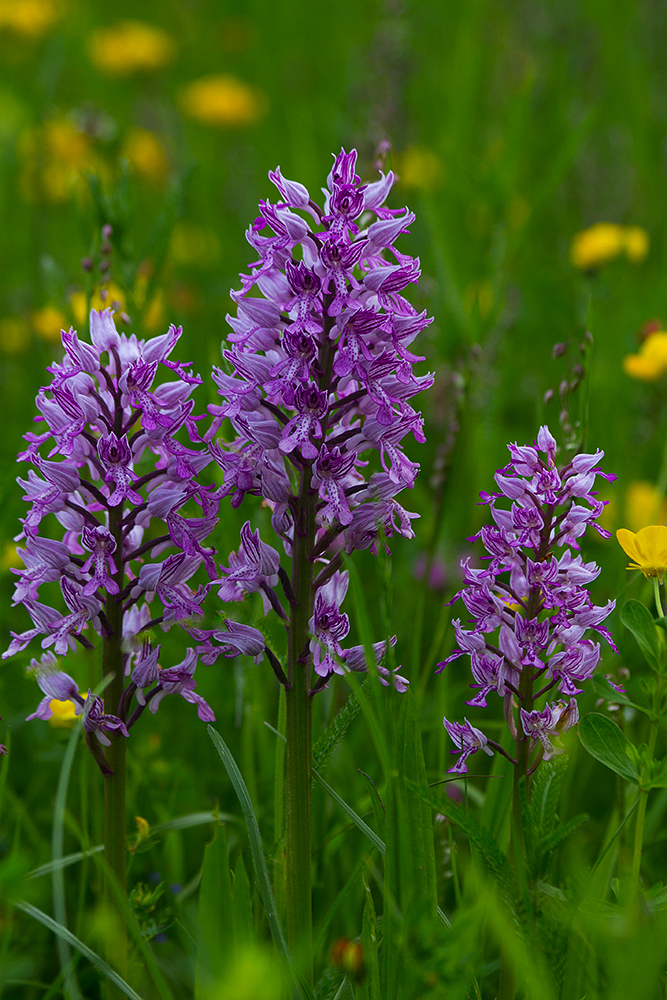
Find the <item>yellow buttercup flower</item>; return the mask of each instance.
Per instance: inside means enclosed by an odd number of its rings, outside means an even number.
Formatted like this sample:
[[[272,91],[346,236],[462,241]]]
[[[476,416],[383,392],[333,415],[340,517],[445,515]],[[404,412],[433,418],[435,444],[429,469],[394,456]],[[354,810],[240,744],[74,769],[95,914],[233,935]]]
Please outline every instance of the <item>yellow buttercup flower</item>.
[[[58,17],[57,5],[51,0],[0,0],[0,29],[6,29],[26,38],[37,39],[46,33],[56,21]]]
[[[91,60],[97,68],[109,74],[118,76],[129,75],[138,71],[152,71],[163,68],[174,59],[176,50],[175,43],[169,34],[162,29],[146,23],[130,20],[122,20],[109,27],[97,29],[90,38],[88,47]]]
[[[664,575],[667,570],[667,525],[652,525],[643,528],[636,533],[624,528],[617,529],[616,535],[618,542],[629,557],[634,561],[629,564],[628,569],[640,569],[646,578],[657,577],[659,582],[662,583]]]
[[[645,259],[649,248],[649,235],[644,229],[634,226],[625,226],[609,223],[598,223],[574,235],[570,250],[570,260],[575,267],[585,270],[596,268],[615,259],[624,251],[632,263],[639,263]]]
[[[180,105],[186,113],[203,124],[221,127],[236,127],[250,125],[262,117],[266,109],[267,99],[263,92],[246,84],[230,75],[213,74],[192,82],[180,94]]]
[[[134,128],[126,135],[121,154],[141,177],[155,184],[162,184],[165,180],[168,172],[169,164],[165,150],[155,134],[151,131],[139,128]]]
[[[667,523],[667,502],[664,496],[659,493],[655,485],[646,481],[634,481],[628,485],[625,496],[625,519],[631,530],[636,532],[645,527],[658,522]]]
[[[667,331],[659,330],[650,334],[643,342],[638,353],[625,356],[623,360],[623,368],[626,374],[633,378],[645,381],[658,381],[667,371]]]
[[[574,266],[584,270],[599,266],[616,258],[623,248],[623,233],[621,225],[607,223],[598,223],[579,233],[573,239],[570,252],[570,258]]]

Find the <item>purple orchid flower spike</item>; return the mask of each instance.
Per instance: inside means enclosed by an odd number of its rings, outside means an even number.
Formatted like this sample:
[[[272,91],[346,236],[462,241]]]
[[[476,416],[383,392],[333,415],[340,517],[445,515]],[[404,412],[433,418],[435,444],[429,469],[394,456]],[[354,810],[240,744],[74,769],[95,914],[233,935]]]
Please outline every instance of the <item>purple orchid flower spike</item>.
[[[402,293],[419,275],[419,262],[399,252],[393,245],[415,219],[411,211],[384,206],[394,180],[392,173],[367,186],[358,177],[356,151],[341,150],[326,181],[324,207],[320,208],[302,184],[286,179],[278,168],[269,175],[279,192],[279,203],[261,202],[259,217],[246,235],[258,256],[232,296],[237,305],[236,316],[227,316],[231,331],[222,353],[228,368],[213,370],[222,404],[209,406],[214,422],[206,437],[213,458],[224,474],[219,496],[230,495],[235,508],[250,494],[262,496],[273,513],[272,522],[294,567],[296,538],[308,537],[308,558],[318,571],[309,573],[307,631],[295,641],[300,656],[305,643],[319,686],[333,673],[345,673],[344,641],[350,626],[339,606],[345,595],[340,552],[369,547],[375,553],[379,537],[414,536],[410,521],[418,515],[405,511],[394,497],[404,488],[412,488],[419,468],[402,450],[409,435],[423,443],[423,420],[408,400],[433,384],[433,375],[415,375],[412,364],[424,360],[407,348],[431,320],[415,310]],[[292,616],[299,600],[292,575],[281,567],[279,554],[245,524],[241,533],[241,546],[221,569],[219,595],[222,601],[237,601],[258,590],[266,613],[274,609],[286,622],[290,616],[275,590],[280,578]],[[378,451],[384,472],[364,477],[365,453]],[[223,419],[230,419],[236,436],[227,442],[212,439]],[[303,523],[307,505],[309,524]]]
[[[552,738],[575,725],[578,718],[576,698],[598,666],[601,657],[600,646],[585,634],[589,628],[604,636],[617,653],[610,634],[601,624],[613,612],[615,601],[599,607],[592,604],[586,585],[598,576],[598,566],[583,562],[577,541],[590,526],[606,535],[596,522],[603,508],[592,492],[597,474],[609,479],[597,466],[604,453],[578,455],[561,467],[556,466],[557,444],[548,427],[542,427],[533,446],[509,445],[511,462],[495,474],[500,493],[482,495],[495,524],[483,527],[478,536],[488,553],[485,569],[471,569],[469,559],[462,563],[466,586],[459,594],[471,616],[469,630],[454,620],[457,647],[437,670],[463,655],[470,655],[476,695],[467,704],[483,708],[494,691],[503,701],[504,716],[516,745],[516,758],[509,758],[528,778],[541,761],[563,752],[552,744]],[[461,756],[454,770],[465,774],[467,758],[477,747],[507,754],[500,745],[487,740],[482,747],[478,730],[444,722],[448,732]],[[536,707],[535,703],[555,688],[566,699]]]
[[[303,886],[303,900],[310,898],[310,763],[312,698],[335,676],[370,669],[383,683],[405,692],[408,683],[386,659],[393,659],[394,637],[375,643],[370,665],[363,647],[344,648],[351,624],[342,606],[348,586],[343,557],[365,547],[374,552],[395,534],[411,538],[413,517],[395,498],[405,488],[412,488],[420,466],[403,453],[409,438],[424,442],[421,416],[411,405],[414,396],[434,383],[432,374],[417,375],[412,367],[423,359],[407,349],[431,320],[414,308],[403,292],[419,278],[419,263],[394,247],[415,217],[407,210],[385,206],[394,179],[391,173],[365,185],[357,171],[357,152],[341,150],[327,179],[322,207],[301,183],[284,178],[279,168],[269,175],[278,191],[278,203],[260,202],[259,216],[246,233],[256,257],[231,297],[236,306],[222,354],[226,366],[212,373],[221,401],[208,407],[213,420],[204,438],[223,479],[216,496],[228,496],[237,508],[250,496],[261,496],[286,559],[245,522],[240,547],[220,569],[218,595],[225,602],[246,600],[249,594],[260,593],[265,615],[275,611],[289,633],[286,665],[265,645],[266,655],[287,696],[287,803],[287,835],[286,860],[288,884]],[[189,628],[204,661],[213,660],[232,639]],[[303,916],[287,915],[289,942],[301,952],[298,930]],[[218,430],[226,419],[233,432],[216,441]]]
[[[218,505],[224,494],[201,476],[215,457],[199,433],[191,396],[201,381],[189,364],[168,359],[182,335],[173,325],[166,334],[147,341],[117,332],[111,310],[90,313],[91,344],[84,341],[72,330],[62,335],[64,357],[50,366],[51,383],[40,389],[37,398],[41,434],[27,434],[28,447],[19,457],[33,466],[19,482],[29,506],[20,537],[25,568],[18,570],[14,603],[26,608],[34,627],[15,633],[4,657],[19,653],[37,639],[47,651],[39,662],[33,658],[30,669],[45,696],[31,718],[50,719],[52,699],[70,700],[82,718],[88,744],[106,778],[114,775],[105,753],[113,757],[148,703],[155,709],[165,695],[177,692],[197,705],[201,719],[213,720],[213,711],[196,695],[193,675],[199,653],[208,665],[220,656],[263,655],[264,643],[258,633],[246,634],[230,620],[224,639],[220,630],[210,630],[204,643],[177,667],[159,668],[160,645],[153,649],[145,633],[150,628],[200,623],[204,617],[203,603],[218,572],[209,539],[217,523]],[[60,668],[59,659],[78,646],[102,646],[105,668],[111,676],[102,698],[92,693],[84,702],[74,679]],[[53,608],[39,602],[40,587],[59,582],[65,607]],[[260,550],[258,573],[268,573],[266,552]],[[278,580],[275,569],[266,577],[273,587]],[[252,535],[246,548],[262,544]],[[269,361],[259,373],[268,377]]]

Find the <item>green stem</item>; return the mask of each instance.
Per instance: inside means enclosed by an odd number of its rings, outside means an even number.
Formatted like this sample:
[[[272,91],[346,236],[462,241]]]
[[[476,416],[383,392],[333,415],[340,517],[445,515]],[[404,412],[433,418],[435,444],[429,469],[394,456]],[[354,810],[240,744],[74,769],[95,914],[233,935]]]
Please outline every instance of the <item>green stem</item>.
[[[648,790],[640,787],[638,795],[638,804],[635,828],[631,876],[631,895],[633,899],[637,900],[639,885],[639,878],[641,866],[645,820],[648,797]],[[657,714],[659,706],[662,700],[662,677],[660,677],[658,689],[654,698],[654,718],[651,723],[647,753],[647,761],[645,771],[649,770],[654,756],[659,727],[659,718]]]
[[[112,774],[104,778],[104,856],[106,864],[104,886],[105,907],[114,915],[114,931],[107,936],[106,960],[123,979],[127,979],[127,930],[125,916],[113,888],[113,882],[117,883],[124,895],[126,890],[126,772],[125,739],[119,732],[108,733],[111,743],[105,754]],[[102,657],[103,676],[114,675],[104,694],[105,714],[117,715],[124,686],[122,644],[122,604],[110,594],[106,602],[106,615],[112,634],[104,637]],[[116,542],[116,557],[118,569],[115,579],[122,591],[122,530],[120,526],[122,506],[111,509],[109,516],[109,529]],[[107,979],[107,1000],[120,1000],[124,995],[115,984]]]
[[[514,867],[524,908],[528,914],[533,912],[526,875],[526,857],[523,825],[521,789],[525,780],[527,796],[529,792],[530,739],[523,731],[520,713],[518,713],[517,723],[516,748],[516,761],[513,772],[513,784],[512,817],[510,839],[510,854]],[[502,945],[500,979],[498,1000],[515,1000],[516,980],[513,964],[504,945]],[[529,712],[533,709],[534,695],[534,683],[530,664],[522,668],[519,683],[519,706]],[[542,598],[539,590],[533,589],[530,593],[526,610],[526,619],[531,620],[537,617],[542,607]],[[547,516],[542,533],[542,542],[537,558],[545,558],[547,554],[551,517]]]
[[[635,828],[634,843],[631,876],[631,888],[632,898],[636,899],[638,891],[642,854],[645,819],[646,809],[648,797],[648,790],[640,789],[639,794],[637,814]]]
[[[300,493],[296,507],[292,567],[292,585],[296,603],[291,607],[287,672],[289,687],[286,692],[286,854],[285,858],[287,927],[288,943],[308,982],[312,983],[312,903],[311,880],[312,828],[312,711],[310,685],[309,621],[313,611],[312,565],[309,555],[314,545],[315,531],[315,496],[310,495],[311,472],[307,467],[301,474]]]
[[[654,597],[658,614],[662,619],[664,616],[664,612],[661,598],[660,593],[660,585],[657,576],[653,578]]]

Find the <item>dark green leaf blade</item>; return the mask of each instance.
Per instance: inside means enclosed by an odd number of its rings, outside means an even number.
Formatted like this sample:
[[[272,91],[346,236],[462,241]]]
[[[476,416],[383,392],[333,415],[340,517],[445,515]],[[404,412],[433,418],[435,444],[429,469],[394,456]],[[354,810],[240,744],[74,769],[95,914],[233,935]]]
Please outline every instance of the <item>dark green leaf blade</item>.
[[[598,713],[590,713],[581,720],[579,726],[579,736],[583,746],[592,756],[616,773],[629,780],[638,783],[638,777],[636,768],[629,756],[627,750],[631,745],[619,727],[610,718]]]
[[[659,670],[662,659],[662,655],[658,635],[653,617],[646,606],[637,600],[629,600],[624,606],[621,612],[621,622],[634,636],[646,660],[653,669]]]

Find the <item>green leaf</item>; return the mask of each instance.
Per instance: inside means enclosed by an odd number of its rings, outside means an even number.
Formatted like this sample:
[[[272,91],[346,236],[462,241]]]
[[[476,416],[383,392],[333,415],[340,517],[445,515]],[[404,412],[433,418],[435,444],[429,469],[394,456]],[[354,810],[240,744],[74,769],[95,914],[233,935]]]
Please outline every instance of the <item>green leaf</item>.
[[[54,932],[58,937],[74,947],[90,961],[97,969],[117,986],[131,1000],[143,1000],[140,996],[97,954],[67,929],[37,908],[25,901],[18,901],[13,904],[18,909],[35,919]]]
[[[630,600],[624,606],[621,612],[621,621],[635,637],[646,660],[653,669],[659,670],[663,659],[662,653],[654,619],[646,606],[636,600]]]
[[[208,732],[225,767],[238,798],[246,820],[255,874],[257,888],[264,907],[272,937],[277,950],[285,962],[292,976],[294,983],[293,991],[295,996],[300,998],[304,996],[309,1000],[314,1000],[314,994],[300,973],[289,950],[280,925],[270,882],[259,829],[253,806],[247,788],[233,756],[218,732],[209,725]]]
[[[601,674],[595,674],[591,679],[591,685],[596,695],[601,698],[612,703],[622,704],[633,708],[646,714],[648,709],[629,700],[625,694],[617,691],[610,682],[607,677]]]
[[[552,851],[572,833],[580,826],[589,819],[588,814],[579,814],[565,824],[561,824],[543,838],[538,845],[538,849],[541,853],[546,854]]]
[[[598,713],[590,713],[581,720],[579,726],[579,737],[585,749],[595,758],[616,773],[629,780],[638,783],[638,778],[637,770],[629,756],[632,746],[620,728],[610,718]]]
[[[667,787],[667,757],[661,761],[653,761],[650,770],[650,776],[648,782],[642,782],[642,786],[647,789],[650,788],[662,788]]]
[[[224,827],[215,831],[214,839],[205,846],[199,894],[197,952],[195,975],[195,999],[200,1000],[211,995],[216,981],[221,978],[234,948],[235,935],[234,914],[227,842]]]

